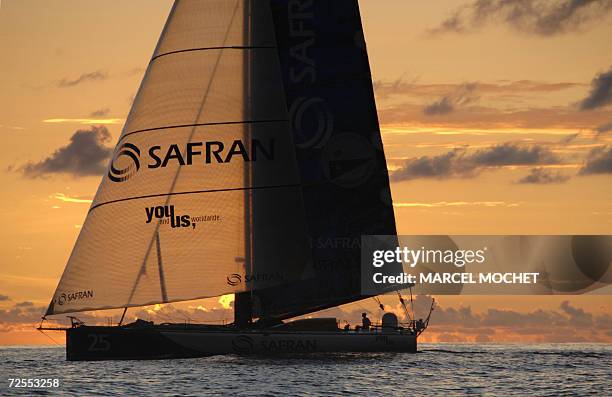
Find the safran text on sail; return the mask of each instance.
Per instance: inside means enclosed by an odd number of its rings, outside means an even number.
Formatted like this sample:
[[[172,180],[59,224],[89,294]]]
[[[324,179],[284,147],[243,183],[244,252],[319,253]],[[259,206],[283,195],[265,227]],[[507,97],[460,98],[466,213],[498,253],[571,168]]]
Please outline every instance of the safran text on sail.
[[[172,144],[167,147],[163,147],[158,145],[152,146],[147,150],[152,162],[147,165],[149,169],[163,168],[172,163],[178,164],[182,166],[194,164],[196,158],[201,158],[201,162],[206,164],[217,163],[228,163],[236,159],[241,159],[246,162],[255,161],[259,159],[274,160],[274,149],[275,143],[274,139],[270,139],[265,142],[256,139],[252,139],[249,144],[242,140],[236,139],[229,145],[220,141],[191,142],[182,147],[177,144]]]

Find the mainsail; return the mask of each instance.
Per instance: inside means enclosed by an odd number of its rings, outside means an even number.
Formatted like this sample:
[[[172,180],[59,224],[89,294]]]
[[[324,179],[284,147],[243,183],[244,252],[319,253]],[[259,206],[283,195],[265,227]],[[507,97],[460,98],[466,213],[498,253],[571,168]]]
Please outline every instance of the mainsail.
[[[374,100],[371,77],[357,0],[176,0],[121,134],[112,160],[95,197],[47,314],[137,306],[195,299],[233,293],[248,300],[247,316],[286,318],[364,298],[360,292],[360,237],[367,234],[396,235],[388,176]]]
[[[312,312],[365,298],[360,291],[360,241],[362,235],[397,235],[388,176],[375,104],[369,63],[357,0],[271,0],[286,97],[291,123],[302,190],[313,264],[300,281],[253,292],[262,309],[259,315],[284,319]]]

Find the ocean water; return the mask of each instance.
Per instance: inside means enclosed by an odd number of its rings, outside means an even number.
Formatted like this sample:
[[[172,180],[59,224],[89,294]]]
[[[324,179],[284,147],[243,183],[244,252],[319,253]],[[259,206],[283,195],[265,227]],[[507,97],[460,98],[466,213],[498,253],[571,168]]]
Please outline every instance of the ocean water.
[[[331,396],[338,395],[361,396],[495,395],[582,396],[612,396],[612,345],[578,344],[558,345],[422,344],[418,354],[341,354],[294,357],[251,357],[221,356],[199,359],[146,361],[65,362],[63,348],[0,347],[0,395],[68,395],[91,396],[97,395],[174,396],[221,395],[244,396]],[[59,378],[59,387],[46,389],[8,388],[8,378]]]

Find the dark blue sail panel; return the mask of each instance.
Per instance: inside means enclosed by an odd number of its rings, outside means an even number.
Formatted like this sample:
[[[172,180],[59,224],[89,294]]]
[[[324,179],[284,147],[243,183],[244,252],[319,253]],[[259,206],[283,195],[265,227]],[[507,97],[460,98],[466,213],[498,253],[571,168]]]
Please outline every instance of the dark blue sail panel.
[[[271,0],[278,50],[287,105],[289,112],[304,205],[307,233],[310,239],[312,256],[311,268],[305,270],[301,280],[272,288],[254,291],[256,312],[265,317],[288,318],[364,298],[360,293],[360,240],[362,235],[396,235],[396,229],[386,165],[374,99],[371,76],[357,0]]]

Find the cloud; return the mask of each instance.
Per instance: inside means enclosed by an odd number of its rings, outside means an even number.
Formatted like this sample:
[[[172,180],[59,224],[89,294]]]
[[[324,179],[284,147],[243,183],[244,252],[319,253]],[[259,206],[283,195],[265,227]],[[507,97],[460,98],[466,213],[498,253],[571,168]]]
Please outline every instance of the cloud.
[[[471,160],[476,164],[480,166],[500,166],[523,165],[546,164],[556,164],[560,162],[558,158],[548,149],[539,145],[534,145],[530,147],[517,145],[512,143],[505,143],[484,149],[480,149],[471,156]]]
[[[569,301],[563,301],[560,306],[560,307],[564,314],[568,315],[570,317],[569,321],[573,324],[579,326],[589,327],[593,325],[593,315],[584,311],[583,309],[579,308],[572,307]]]
[[[425,114],[430,115],[435,115],[446,114],[452,112],[455,108],[450,98],[448,97],[443,97],[443,98],[426,106],[423,110]]]
[[[110,109],[108,108],[101,108],[90,113],[89,117],[92,118],[96,118],[103,117],[107,116],[110,112]]]
[[[574,305],[569,301],[563,301],[557,308],[522,311],[499,308],[493,308],[482,311],[475,311],[470,306],[450,307],[438,304],[431,317],[430,328],[421,336],[421,340],[426,342],[433,341],[452,340],[460,342],[488,341],[502,342],[573,342],[584,340],[595,343],[599,342],[612,343],[612,316],[608,313],[590,312]],[[230,303],[229,308],[220,307],[219,304],[191,306],[184,309],[170,304],[145,307],[128,311],[125,322],[129,322],[139,318],[157,322],[220,323],[224,320],[231,320],[233,314]],[[6,309],[0,309],[0,332],[31,329],[39,322],[47,307],[21,303]],[[361,322],[361,313],[367,311],[373,319],[379,316],[380,311],[373,301],[369,300],[325,310],[315,316],[335,317],[341,321],[349,321],[352,326]],[[414,297],[414,312],[417,319],[426,317],[431,304],[431,296],[419,295]],[[386,311],[395,313],[400,319],[404,319],[405,312],[396,296],[380,296]],[[102,325],[108,323],[107,313],[100,313],[98,316],[81,312],[78,317],[89,325]],[[67,320],[58,318],[63,326]]]
[[[9,296],[0,294],[0,302],[5,301],[9,301],[10,299],[10,297]]]
[[[556,105],[550,104],[543,108],[541,99],[543,94],[550,98],[561,97],[552,94],[565,92],[569,95],[580,95],[581,90],[587,91],[590,84],[566,81],[548,82],[525,80],[484,82],[431,84],[399,79],[374,81],[380,120],[383,125],[411,124],[462,127],[489,128],[493,127],[512,128],[549,128],[572,129],[593,129],[594,125],[604,124],[610,121],[610,113],[604,107],[584,113],[575,103],[568,104],[566,98]],[[425,110],[423,98],[427,98],[425,104]]]
[[[77,86],[82,83],[93,81],[101,81],[105,80],[109,77],[106,72],[98,70],[93,72],[81,74],[78,78],[74,79],[70,79],[64,78],[58,82],[58,87],[64,88]]]
[[[561,174],[562,173],[548,171],[542,168],[533,168],[529,174],[518,181],[518,183],[523,184],[556,184],[563,183],[569,180],[570,178],[569,176]]]
[[[413,159],[407,160],[402,167],[391,174],[392,181],[398,181],[421,178],[436,178],[440,179],[461,176],[466,177],[472,175],[475,169],[474,165],[464,161],[465,155],[465,151],[461,149],[455,149],[444,154],[435,156],[424,156]]]
[[[107,128],[103,126],[93,126],[88,130],[77,130],[70,139],[70,143],[67,145],[58,149],[47,158],[37,163],[28,163],[16,169],[25,176],[31,178],[41,177],[45,175],[63,173],[79,177],[84,176],[101,175],[104,171],[108,160],[113,150],[103,144],[109,141],[111,136]]]
[[[581,111],[575,106],[562,106],[514,108],[507,109],[477,105],[465,107],[460,111],[448,113],[442,117],[434,117],[424,114],[422,105],[414,103],[417,99],[404,100],[399,98],[394,101],[404,103],[391,103],[379,107],[379,117],[383,126],[404,124],[453,128],[468,128],[487,129],[502,128],[507,130],[511,128],[522,129],[560,129],[567,130],[592,129],[594,125],[606,124],[610,119],[610,112],[602,108],[587,112]],[[481,94],[480,87],[477,93]]]
[[[612,342],[612,317],[607,313],[591,313],[572,305],[570,301],[564,301],[555,309],[534,309],[530,311],[518,311],[506,309],[494,308],[479,312],[474,311],[470,306],[448,307],[438,304],[432,314],[430,326],[420,337],[423,342],[453,341],[458,342],[474,342],[478,340],[488,340],[496,342],[575,342],[586,340],[593,342]],[[360,323],[361,312],[370,305],[364,301],[357,307],[351,305],[325,310],[321,315],[335,317],[342,321],[347,321],[353,326]],[[426,317],[431,304],[431,296],[419,295],[414,297],[414,312],[417,319]],[[402,320],[405,316],[404,311],[397,297],[381,296],[386,311],[395,313]],[[373,316],[379,316],[380,310],[372,303],[371,310],[366,310]]]
[[[476,89],[476,84],[472,83],[464,84],[458,87],[454,93],[447,95],[432,103],[424,107],[423,112],[427,115],[431,116],[447,114],[452,112],[457,108],[468,104],[478,99],[474,96],[474,92]]]
[[[580,171],[580,175],[607,174],[612,173],[612,146],[604,146],[593,149],[588,155],[585,163]]]
[[[444,96],[451,92],[457,92],[467,85],[465,83],[434,83],[430,84],[424,83],[418,83],[416,79],[407,82],[401,78],[392,81],[378,80],[374,81],[374,86],[376,93],[378,99],[386,99],[398,95],[402,95],[413,96],[420,99],[423,95],[438,96]],[[514,81],[480,82],[466,83],[477,87],[479,94],[513,95],[526,94],[530,95],[534,93],[548,93],[559,92],[578,87],[586,86],[586,84],[570,82],[547,82],[528,80],[514,80]]]
[[[93,200],[91,198],[87,197],[71,197],[66,195],[62,193],[57,193],[52,197],[59,200],[63,202],[78,203],[90,204]]]
[[[580,136],[580,133],[573,133],[575,134],[570,134],[562,138],[560,141],[561,144],[569,144],[575,140]]]
[[[424,156],[412,159],[406,160],[400,168],[391,174],[391,180],[398,181],[422,178],[435,178],[440,179],[460,177],[473,177],[478,175],[482,169],[509,166],[557,164],[561,161],[546,147],[539,145],[526,146],[513,143],[504,143],[475,151],[474,153],[468,154],[465,149],[455,149],[444,154],[433,156]]]
[[[394,202],[392,206],[400,208],[404,207],[413,208],[426,208],[449,207],[517,207],[521,204],[517,203],[509,203],[501,201],[485,201],[467,202],[463,201],[451,202],[441,201],[443,202],[433,202],[429,203],[419,202]]]
[[[451,308],[437,307],[432,316],[432,326],[423,336],[431,338],[433,333],[434,339],[440,340],[436,334],[442,335],[446,338],[456,338],[463,342],[472,342],[484,334],[494,341],[572,342],[584,340],[607,342],[611,341],[612,322],[608,313],[598,314],[590,313],[581,308],[575,307],[568,301],[563,301],[558,308],[549,310],[537,309],[527,312],[493,308],[479,313],[474,312],[470,307]],[[415,307],[419,307],[419,312],[426,312],[429,298],[420,296],[415,300]],[[452,327],[458,331],[448,331]]]
[[[516,30],[542,36],[550,36],[582,30],[594,22],[605,17],[612,9],[612,0],[561,0],[557,1],[539,0],[475,0],[458,8],[436,28],[430,30],[430,34],[449,33],[468,33],[489,24],[498,23],[504,23]]]
[[[607,132],[612,131],[612,120],[611,122],[598,126],[595,130],[598,136]]]
[[[0,309],[0,332],[7,332],[26,327],[27,328],[33,328],[34,323],[39,322],[47,307],[40,306],[36,306],[30,302],[21,302],[23,303],[18,303],[7,309]]]
[[[114,125],[123,123],[124,119],[108,118],[109,119],[101,118],[56,118],[54,119],[47,119],[43,120],[44,123],[61,124],[72,124],[95,125]]]
[[[588,96],[581,102],[580,107],[583,110],[590,110],[612,104],[612,67],[607,71],[599,74],[591,81],[591,90]]]
[[[0,125],[0,128],[12,130],[25,130],[25,128],[17,126],[14,126]]]

